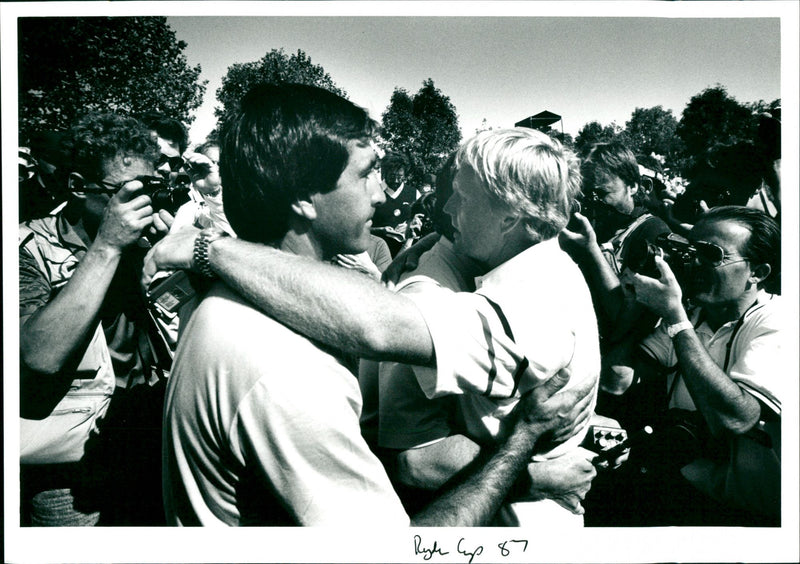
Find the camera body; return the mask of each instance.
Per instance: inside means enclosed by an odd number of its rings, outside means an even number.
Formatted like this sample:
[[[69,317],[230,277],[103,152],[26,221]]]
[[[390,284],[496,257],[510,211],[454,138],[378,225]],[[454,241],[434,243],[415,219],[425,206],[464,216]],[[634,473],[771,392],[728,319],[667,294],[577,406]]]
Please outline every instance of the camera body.
[[[160,177],[148,176],[141,176],[136,178],[143,184],[142,191],[151,198],[153,210],[157,212],[163,209],[167,211],[174,216],[177,211],[183,204],[187,203],[190,199],[188,186],[171,186]]]
[[[686,290],[688,282],[691,278],[692,269],[698,252],[693,245],[682,236],[672,233],[658,235],[654,244],[643,240],[640,245],[632,246],[628,251],[625,257],[624,266],[637,273],[654,278],[659,278],[659,272],[655,262],[655,257],[660,256],[670,267],[681,287]]]

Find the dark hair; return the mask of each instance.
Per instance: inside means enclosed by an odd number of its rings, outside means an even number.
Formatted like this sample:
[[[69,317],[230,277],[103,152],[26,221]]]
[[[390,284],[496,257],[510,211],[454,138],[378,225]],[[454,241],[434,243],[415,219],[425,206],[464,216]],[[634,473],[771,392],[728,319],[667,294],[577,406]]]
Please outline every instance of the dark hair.
[[[178,144],[181,155],[186,151],[188,144],[188,133],[185,126],[181,122],[176,119],[159,114],[146,114],[140,118],[147,128],[156,132],[159,137],[167,140],[174,141]]]
[[[63,167],[68,161],[68,156],[65,150],[65,145],[67,141],[67,133],[62,131],[37,131],[30,134],[27,145],[30,149],[32,155],[39,161],[44,161],[58,167]]]
[[[118,156],[137,156],[154,163],[159,153],[158,146],[149,129],[136,119],[112,113],[93,113],[83,117],[71,128],[65,146],[69,154],[72,171],[77,172],[90,182],[99,182],[105,175],[105,164]]]
[[[382,172],[394,171],[402,169],[408,174],[409,163],[408,159],[404,154],[395,152],[387,152],[380,162],[380,165]]]
[[[444,162],[436,175],[435,188],[435,198],[433,208],[430,217],[435,231],[452,241],[454,234],[454,229],[449,215],[444,211],[444,207],[451,196],[453,192],[453,181],[457,170],[455,164],[456,152],[453,152]]]
[[[333,190],[348,161],[349,155],[347,144],[350,140],[372,138],[378,126],[364,109],[343,98],[324,89],[306,85],[284,84],[261,84],[254,87],[243,98],[239,111],[223,124],[221,139],[220,175],[224,186],[223,199],[226,216],[239,237],[245,240],[264,243],[274,241],[284,236],[288,230],[292,202],[313,193],[324,193]]]
[[[698,223],[732,221],[737,223],[749,230],[750,236],[741,251],[742,256],[757,264],[770,264],[771,272],[761,285],[771,293],[780,294],[781,248],[781,233],[779,224],[765,213],[757,209],[731,205],[712,208],[699,217]]]
[[[581,174],[583,178],[583,189],[585,194],[590,194],[594,189],[599,174],[609,174],[620,178],[626,186],[640,186],[640,175],[637,160],[633,153],[625,146],[618,142],[609,142],[607,143],[598,143],[594,145],[581,165]],[[633,198],[637,206],[644,200],[642,191],[638,190]]]

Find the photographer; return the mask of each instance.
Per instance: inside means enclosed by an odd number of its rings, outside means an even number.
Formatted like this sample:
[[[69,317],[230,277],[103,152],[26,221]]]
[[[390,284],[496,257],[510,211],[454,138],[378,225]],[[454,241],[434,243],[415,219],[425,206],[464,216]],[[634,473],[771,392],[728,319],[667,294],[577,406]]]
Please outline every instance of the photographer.
[[[560,237],[560,244],[580,266],[589,284],[598,318],[604,348],[623,339],[631,340],[654,326],[656,320],[631,301],[625,300],[620,288],[618,279],[630,249],[647,242],[653,242],[657,236],[671,231],[662,220],[647,212],[645,205],[649,191],[642,182],[639,166],[633,153],[621,143],[596,143],[580,166],[583,179],[583,204],[586,217],[576,213]]]
[[[235,235],[224,213],[222,197],[222,186],[219,171],[220,148],[218,142],[214,140],[208,140],[191,151],[184,154],[184,163],[193,188],[190,201],[186,202],[177,212],[172,230],[179,229],[187,225],[203,228],[214,226],[233,236]]]
[[[778,225],[763,212],[739,206],[720,206],[701,215],[688,237],[694,259],[690,276],[682,277],[684,288],[679,285],[669,264],[660,257],[655,257],[658,279],[626,270],[622,280],[624,289],[632,293],[637,301],[662,318],[660,326],[641,343],[638,356],[630,359],[630,370],[611,386],[635,398],[635,393],[669,368],[661,399],[668,408],[684,410],[684,419],[691,420],[691,412],[703,416],[694,418],[697,454],[673,473],[665,467],[658,474],[660,482],[641,500],[658,513],[656,524],[717,525],[778,525],[780,521],[780,433],[782,378],[781,344],[788,320],[781,314],[781,297],[767,292],[780,275],[780,231]],[[691,299],[692,307],[684,309],[684,297]],[[642,414],[643,418],[658,417],[658,413]],[[675,453],[684,445],[672,444]]]
[[[137,286],[144,252],[137,244],[144,232],[166,233],[173,217],[164,210],[155,212],[150,196],[143,192],[143,177],[153,175],[158,148],[152,135],[139,121],[113,114],[89,114],[69,131],[71,197],[57,213],[19,225],[20,298],[21,477],[24,525],[152,524],[153,515],[160,513],[160,468],[146,458],[153,455],[144,445],[158,450],[160,402],[144,392],[158,381],[158,359],[149,336],[146,309]]]

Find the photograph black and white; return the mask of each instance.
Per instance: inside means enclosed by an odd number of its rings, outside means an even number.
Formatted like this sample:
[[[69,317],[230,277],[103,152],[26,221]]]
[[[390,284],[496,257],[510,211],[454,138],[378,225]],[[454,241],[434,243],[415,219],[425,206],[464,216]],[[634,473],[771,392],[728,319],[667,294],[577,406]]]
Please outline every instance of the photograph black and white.
[[[2,2],[4,455],[4,551],[8,562],[792,562],[800,559],[798,285],[798,43],[799,5],[788,1],[650,1],[593,2]]]

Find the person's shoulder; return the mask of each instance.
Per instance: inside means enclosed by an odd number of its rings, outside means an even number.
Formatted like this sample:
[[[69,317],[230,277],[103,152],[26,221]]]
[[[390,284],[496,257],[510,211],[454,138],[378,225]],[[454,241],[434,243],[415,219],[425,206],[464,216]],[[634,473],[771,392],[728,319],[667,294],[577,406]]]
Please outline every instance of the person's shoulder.
[[[645,213],[641,217],[639,225],[630,233],[630,239],[644,239],[650,242],[654,242],[657,237],[662,234],[671,232],[669,226],[660,218],[649,213]]]
[[[778,328],[788,328],[788,317],[785,302],[781,295],[767,293],[762,291],[759,295],[757,304],[746,314],[744,322],[759,326],[768,326]]]
[[[19,245],[23,246],[32,239],[36,239],[43,240],[54,243],[58,243],[57,224],[57,217],[52,215],[31,219],[19,224],[18,228],[19,238]]]

